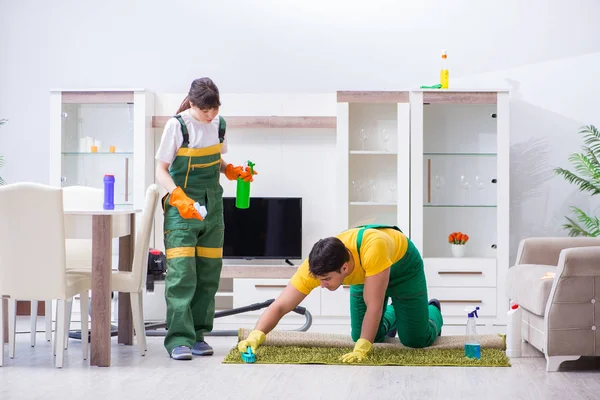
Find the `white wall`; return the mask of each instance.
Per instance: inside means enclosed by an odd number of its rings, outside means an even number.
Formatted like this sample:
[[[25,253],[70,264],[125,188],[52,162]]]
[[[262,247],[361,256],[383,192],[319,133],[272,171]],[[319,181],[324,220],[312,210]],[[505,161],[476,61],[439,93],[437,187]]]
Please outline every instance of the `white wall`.
[[[440,48],[449,52],[451,85],[514,86],[511,106],[512,180],[511,260],[519,239],[535,234],[565,234],[560,228],[570,202],[588,207],[588,198],[577,194],[574,188],[548,173],[555,165],[566,165],[567,156],[581,147],[577,129],[584,124],[600,124],[597,73],[600,57],[597,23],[600,5],[596,0],[550,0],[477,2],[466,0],[425,2],[421,1],[372,0],[367,3],[351,0],[273,0],[169,1],[68,1],[0,0],[0,116],[11,119],[8,125],[0,129],[0,153],[5,154],[7,164],[0,172],[10,182],[25,180],[47,182],[48,90],[58,87],[144,87],[159,93],[185,92],[192,79],[205,75],[212,77],[224,93],[323,92],[345,89],[397,89],[437,83]]]

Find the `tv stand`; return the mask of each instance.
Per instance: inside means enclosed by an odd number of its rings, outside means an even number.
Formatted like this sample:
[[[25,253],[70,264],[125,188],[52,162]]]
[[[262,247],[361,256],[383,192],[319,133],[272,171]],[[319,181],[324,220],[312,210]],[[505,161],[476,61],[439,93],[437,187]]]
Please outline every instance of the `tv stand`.
[[[286,264],[291,265],[289,266],[294,266],[294,264],[290,261],[288,260],[290,259],[285,259]]]

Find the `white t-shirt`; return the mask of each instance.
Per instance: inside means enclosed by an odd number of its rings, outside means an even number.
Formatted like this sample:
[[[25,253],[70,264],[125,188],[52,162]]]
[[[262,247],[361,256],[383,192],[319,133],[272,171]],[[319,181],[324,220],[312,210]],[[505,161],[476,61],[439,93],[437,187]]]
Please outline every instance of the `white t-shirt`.
[[[219,131],[219,118],[218,114],[210,123],[204,123],[193,118],[189,109],[179,113],[186,125],[189,136],[188,148],[204,148],[219,144],[218,129]],[[183,144],[183,136],[180,123],[176,118],[170,118],[167,122],[164,128],[160,144],[155,158],[166,163],[171,164],[175,158],[178,150]],[[221,152],[224,155],[227,151],[227,136],[225,136]]]

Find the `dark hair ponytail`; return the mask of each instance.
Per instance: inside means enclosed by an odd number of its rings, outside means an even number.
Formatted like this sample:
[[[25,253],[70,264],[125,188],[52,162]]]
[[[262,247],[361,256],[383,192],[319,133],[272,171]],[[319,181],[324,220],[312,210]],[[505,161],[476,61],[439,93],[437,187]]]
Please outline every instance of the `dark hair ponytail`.
[[[203,77],[193,81],[187,96],[185,98],[177,110],[176,114],[191,108],[192,104],[196,107],[202,110],[213,109],[220,107],[220,97],[218,88],[211,79],[207,77]]]
[[[187,95],[179,107],[176,113],[177,114],[178,114],[186,110],[191,108],[190,102],[188,96]]]

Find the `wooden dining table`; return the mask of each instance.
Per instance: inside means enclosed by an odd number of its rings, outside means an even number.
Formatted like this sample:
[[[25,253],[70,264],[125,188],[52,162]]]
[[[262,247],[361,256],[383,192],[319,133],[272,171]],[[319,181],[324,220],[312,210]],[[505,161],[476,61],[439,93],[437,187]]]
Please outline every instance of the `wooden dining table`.
[[[132,207],[122,206],[113,210],[93,209],[65,209],[65,239],[92,239],[91,310],[90,366],[108,367],[111,363],[111,285],[112,263],[112,242],[114,238],[119,238],[118,265],[118,271],[131,271],[135,240],[135,227],[136,213],[143,211]],[[118,297],[118,343],[126,345],[133,345],[133,321],[131,311],[130,297],[128,293],[120,293]]]

